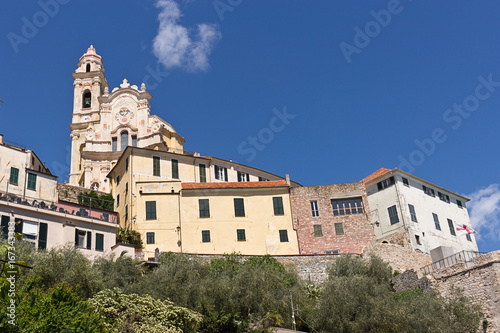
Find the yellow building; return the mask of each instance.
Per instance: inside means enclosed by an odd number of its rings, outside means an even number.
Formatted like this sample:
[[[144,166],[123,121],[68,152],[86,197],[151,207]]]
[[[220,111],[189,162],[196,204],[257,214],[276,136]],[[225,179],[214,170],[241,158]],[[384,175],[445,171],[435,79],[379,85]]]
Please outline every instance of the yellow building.
[[[282,177],[254,168],[215,158],[168,152],[165,146],[157,145],[153,149],[132,147],[127,147],[108,176],[119,217],[121,227],[139,231],[143,237],[146,253],[151,258],[155,250],[207,254],[221,254],[235,251],[244,254],[270,254],[274,255],[299,254],[296,232],[293,228],[289,192],[290,186],[300,186],[296,183],[289,183]]]

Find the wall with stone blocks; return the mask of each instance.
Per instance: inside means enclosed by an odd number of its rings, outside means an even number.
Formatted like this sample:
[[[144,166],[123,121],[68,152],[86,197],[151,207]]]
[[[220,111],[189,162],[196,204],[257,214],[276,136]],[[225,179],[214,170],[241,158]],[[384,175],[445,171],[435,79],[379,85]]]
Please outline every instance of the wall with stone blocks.
[[[86,192],[90,192],[90,190],[82,187],[70,185],[65,183],[64,184],[58,183],[57,186],[58,195],[58,199],[78,204],[78,197],[79,193],[83,192],[88,193]],[[96,192],[98,196],[108,194],[103,192],[98,191],[94,191]]]
[[[412,269],[417,270],[422,267],[431,264],[432,262],[429,254],[413,251],[406,247],[400,245],[392,244],[377,243],[364,249],[363,254],[365,257],[372,253],[382,258],[385,262],[389,263],[392,268],[402,273]],[[422,275],[419,271],[418,274]]]

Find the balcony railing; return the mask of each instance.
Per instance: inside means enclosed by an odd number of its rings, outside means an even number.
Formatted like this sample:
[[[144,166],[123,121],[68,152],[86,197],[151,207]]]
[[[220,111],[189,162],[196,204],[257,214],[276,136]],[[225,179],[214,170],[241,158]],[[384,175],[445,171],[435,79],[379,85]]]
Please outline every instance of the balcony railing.
[[[459,263],[464,263],[473,262],[474,258],[484,254],[486,252],[470,251],[463,250],[452,255],[444,258],[429,265],[422,267],[421,270],[424,274],[429,274],[434,271],[453,265]]]
[[[64,214],[72,215],[99,221],[108,222],[116,224],[117,222],[117,217],[116,213],[90,207],[69,202],[62,201],[56,202],[25,196],[21,196],[14,194],[0,191],[0,201],[4,201],[36,208],[40,209],[44,209]]]

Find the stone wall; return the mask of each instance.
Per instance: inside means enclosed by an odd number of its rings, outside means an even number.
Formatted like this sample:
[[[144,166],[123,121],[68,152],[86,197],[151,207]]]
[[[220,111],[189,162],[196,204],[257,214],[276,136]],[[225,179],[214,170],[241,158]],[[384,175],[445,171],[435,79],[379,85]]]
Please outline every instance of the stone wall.
[[[78,204],[78,194],[82,192],[90,192],[90,190],[82,187],[70,185],[66,183],[60,184],[62,183],[58,183],[57,185],[58,199]],[[101,195],[106,195],[107,193],[102,192],[98,191],[95,191],[99,197]]]
[[[363,255],[369,255],[372,253],[382,258],[385,262],[389,263],[391,267],[401,273],[413,269],[417,271],[420,277],[422,275],[418,269],[432,263],[431,259],[429,254],[413,251],[406,247],[399,245],[393,244],[377,243],[364,249]]]
[[[291,188],[290,195],[294,225],[296,230],[299,244],[299,250],[301,254],[324,254],[333,251],[343,254],[360,254],[364,247],[375,242],[375,236],[371,220],[365,186],[363,182],[349,183]],[[363,205],[363,210],[360,214],[357,209],[353,214],[345,214],[334,215],[332,208],[332,199],[351,201],[355,198],[360,198]],[[313,216],[311,205],[312,200],[317,203],[318,213]],[[343,228],[343,232],[339,234],[336,225]],[[319,232],[315,232],[315,226]]]

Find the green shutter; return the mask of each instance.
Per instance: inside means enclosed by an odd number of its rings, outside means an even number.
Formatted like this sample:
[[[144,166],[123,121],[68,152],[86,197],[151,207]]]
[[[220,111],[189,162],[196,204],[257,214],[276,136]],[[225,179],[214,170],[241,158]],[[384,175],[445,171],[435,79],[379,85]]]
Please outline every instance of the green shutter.
[[[244,203],[244,199],[240,198],[234,198],[234,202],[235,216],[238,217],[243,217],[245,216]]]
[[[153,176],[160,176],[160,157],[156,156],[153,156]]]
[[[28,173],[28,181],[27,188],[31,190],[36,190],[36,185],[37,175],[32,173]]]
[[[228,175],[227,168],[224,167],[224,178],[225,176],[224,181],[226,181],[227,183],[228,179]]]
[[[2,215],[1,218],[1,231],[0,233],[2,238],[8,239],[8,224],[10,220],[9,216],[6,216]]]
[[[91,231],[87,231],[87,241],[86,248],[90,250],[91,248],[91,241],[92,243],[91,239],[92,235]]]
[[[146,220],[155,220],[156,218],[156,201],[147,201],[146,204]]]
[[[10,177],[9,182],[13,184],[18,185],[18,183],[19,169],[12,167],[11,166]]]
[[[284,215],[284,211],[282,197],[273,197],[273,203],[274,211],[274,215]]]
[[[15,222],[15,233],[19,233],[22,234],[23,224],[23,220],[21,219],[17,219],[16,217]]]
[[[178,160],[173,159],[171,160],[172,174],[172,178],[175,179],[179,179],[179,175]]]
[[[75,228],[75,247],[78,247],[79,245],[78,239],[79,240],[78,234],[79,232],[77,228]]]
[[[200,178],[200,182],[204,182],[208,181],[206,179],[206,166],[204,164],[200,164],[199,166]]]
[[[103,251],[104,249],[104,235],[102,234],[96,233],[96,241],[95,250],[98,251]]]
[[[46,223],[40,222],[38,240],[38,249],[43,250],[45,250],[47,246],[47,240],[48,224]]]

